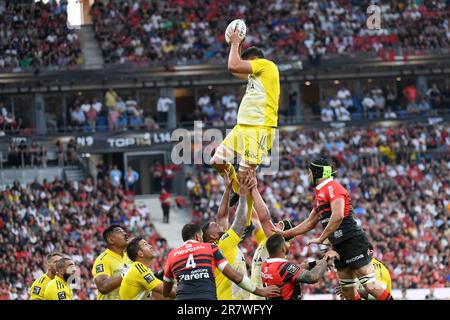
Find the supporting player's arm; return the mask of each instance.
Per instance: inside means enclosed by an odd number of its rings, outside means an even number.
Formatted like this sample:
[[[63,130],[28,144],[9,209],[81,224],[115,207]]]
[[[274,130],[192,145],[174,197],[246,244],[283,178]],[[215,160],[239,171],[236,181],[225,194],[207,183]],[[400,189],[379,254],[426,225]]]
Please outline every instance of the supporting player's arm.
[[[228,262],[225,262],[220,268],[222,272],[225,276],[236,284],[241,288],[256,295],[267,297],[275,297],[279,296],[281,292],[279,288],[275,286],[270,286],[263,288],[257,288],[256,284],[255,284],[245,275],[244,275],[232,268]]]
[[[252,67],[250,61],[242,60],[240,56],[240,45],[242,41],[238,35],[238,31],[236,30],[230,32],[230,40],[231,46],[228,61],[228,70],[233,74],[252,74]]]
[[[338,229],[342,222],[344,218],[345,200],[342,198],[337,198],[332,202],[330,203],[331,209],[331,215],[329,223],[323,231],[319,239],[320,243],[322,243],[334,232]]]
[[[105,294],[107,294],[112,291],[119,287],[120,287],[122,280],[122,276],[118,276],[110,277],[104,274],[97,276],[94,281],[96,286],[100,293]]]
[[[272,221],[269,210],[261,195],[258,190],[256,186],[252,189],[252,195],[254,202],[253,206],[258,216],[259,220],[260,223],[266,236],[266,237],[270,237],[272,235],[272,231],[275,227]]]
[[[165,297],[170,297],[173,291],[174,282],[170,281],[167,281],[167,279],[164,279],[163,282],[163,286],[162,295]]]
[[[289,230],[285,231],[283,231],[277,228],[274,228],[273,231],[280,234],[286,238],[294,237],[308,233],[310,231],[315,228],[319,221],[319,219],[316,213],[315,209],[313,209],[307,219],[295,227]]]
[[[230,194],[232,189],[232,185],[231,182],[227,176],[226,181],[226,188],[224,193],[222,197],[220,206],[218,210],[217,218],[217,222],[224,230],[228,230],[229,228],[229,204]]]
[[[324,275],[328,268],[333,262],[337,257],[338,260],[339,255],[336,251],[330,250],[324,255],[323,259],[319,260],[320,261],[315,261],[315,266],[310,270],[302,270],[297,276],[295,280],[296,282],[307,283],[317,283]],[[312,266],[312,262],[311,264],[310,266]]]
[[[231,227],[240,238],[243,234],[247,226],[247,222],[250,220],[247,216],[248,212],[247,207],[247,198],[250,194],[250,190],[254,187],[255,182],[254,181],[249,174],[241,178],[239,182],[239,186],[238,193],[240,197],[238,206],[235,217],[233,223]]]

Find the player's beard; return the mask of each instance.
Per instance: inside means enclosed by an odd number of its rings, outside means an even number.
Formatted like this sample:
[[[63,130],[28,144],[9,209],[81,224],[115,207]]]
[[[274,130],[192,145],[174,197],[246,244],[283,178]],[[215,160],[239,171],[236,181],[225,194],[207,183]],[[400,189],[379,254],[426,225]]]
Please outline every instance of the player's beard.
[[[220,240],[225,233],[226,232],[220,232],[217,234],[219,234],[219,238]]]
[[[73,274],[65,272],[63,275],[64,281],[65,279],[66,283]]]

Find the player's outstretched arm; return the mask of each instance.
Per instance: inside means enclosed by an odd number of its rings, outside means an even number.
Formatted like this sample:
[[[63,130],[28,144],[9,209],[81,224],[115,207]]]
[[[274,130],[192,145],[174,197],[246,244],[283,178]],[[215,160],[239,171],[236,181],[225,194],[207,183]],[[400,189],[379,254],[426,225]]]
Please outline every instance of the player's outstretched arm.
[[[252,66],[249,61],[242,60],[240,56],[240,45],[243,40],[239,38],[237,29],[229,32],[231,46],[228,61],[228,70],[233,74],[247,74],[247,75],[252,73]]]
[[[226,179],[225,177],[226,188],[221,200],[220,206],[218,210],[217,218],[217,222],[224,230],[228,230],[229,228],[229,203],[230,195],[232,188],[232,183],[227,174],[228,173],[225,173]]]
[[[315,266],[310,270],[304,270],[299,273],[296,278],[295,282],[308,283],[317,283],[324,275],[327,270],[328,270],[329,266],[333,265],[334,260],[340,258],[339,254],[333,250],[329,250],[324,256],[321,260],[315,262]]]
[[[252,195],[254,202],[253,206],[258,216],[261,225],[266,236],[266,237],[270,237],[272,235],[272,231],[275,227],[272,221],[269,210],[267,206],[257,188],[256,183],[255,186],[252,190]],[[256,176],[254,172],[251,173],[256,181]]]
[[[120,287],[122,280],[122,276],[118,276],[110,277],[106,275],[103,274],[96,277],[94,281],[96,286],[100,293],[105,294],[107,294],[112,291],[119,287]]]
[[[295,227],[289,230],[285,231],[279,229],[275,227],[272,231],[276,233],[281,234],[283,237],[288,238],[297,236],[305,234],[315,228],[319,221],[319,219],[316,213],[315,209],[313,209],[307,219]]]
[[[231,227],[240,238],[243,234],[247,226],[247,213],[248,215],[247,206],[247,196],[249,196],[251,188],[252,190],[254,183],[249,174],[248,174],[243,177],[239,179],[239,186],[238,193],[240,197],[238,206],[235,217],[233,223]]]
[[[263,288],[257,288],[256,284],[253,283],[247,276],[242,274],[231,267],[228,262],[221,271],[226,277],[235,283],[241,288],[247,291],[263,297],[278,297],[281,293],[280,289],[276,286],[270,286]]]

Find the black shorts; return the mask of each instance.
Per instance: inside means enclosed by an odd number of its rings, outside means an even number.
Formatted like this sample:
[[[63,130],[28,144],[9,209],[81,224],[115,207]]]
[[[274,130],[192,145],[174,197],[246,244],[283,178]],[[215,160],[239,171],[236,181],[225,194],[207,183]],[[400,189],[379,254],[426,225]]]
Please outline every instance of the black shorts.
[[[334,261],[336,269],[342,269],[347,268],[354,269],[358,269],[370,263],[372,258],[369,254],[369,242],[365,234],[363,234],[348,239],[334,246],[333,249],[340,255],[340,259]]]

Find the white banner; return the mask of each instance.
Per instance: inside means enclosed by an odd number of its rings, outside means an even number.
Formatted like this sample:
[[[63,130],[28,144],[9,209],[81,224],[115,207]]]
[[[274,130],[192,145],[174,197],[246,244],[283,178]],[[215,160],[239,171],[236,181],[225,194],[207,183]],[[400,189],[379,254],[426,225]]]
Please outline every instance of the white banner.
[[[430,294],[430,289],[408,289],[407,291],[406,298],[409,300],[425,300],[425,297]],[[434,288],[434,294],[435,298],[445,300],[450,300],[450,288]],[[333,294],[318,294],[314,295],[304,294],[304,300],[333,300]],[[401,299],[402,297],[401,289],[394,289],[392,292],[394,299]]]

